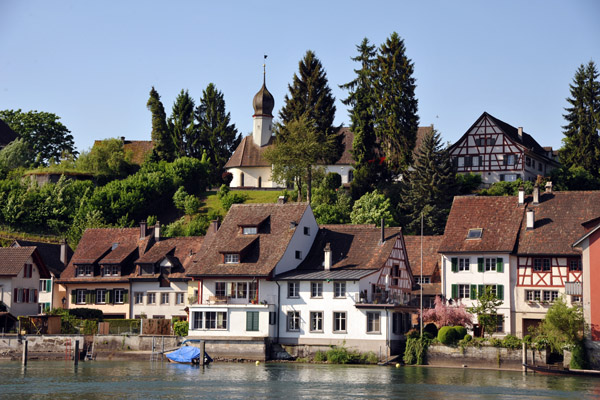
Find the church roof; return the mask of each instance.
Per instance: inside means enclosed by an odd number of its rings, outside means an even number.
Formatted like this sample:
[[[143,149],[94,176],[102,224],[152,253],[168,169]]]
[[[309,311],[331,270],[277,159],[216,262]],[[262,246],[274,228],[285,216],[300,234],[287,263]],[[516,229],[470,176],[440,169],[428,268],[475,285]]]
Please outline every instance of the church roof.
[[[253,99],[254,116],[266,116],[273,117],[272,112],[274,108],[274,98],[265,85],[264,81],[262,86],[258,93],[257,92]]]

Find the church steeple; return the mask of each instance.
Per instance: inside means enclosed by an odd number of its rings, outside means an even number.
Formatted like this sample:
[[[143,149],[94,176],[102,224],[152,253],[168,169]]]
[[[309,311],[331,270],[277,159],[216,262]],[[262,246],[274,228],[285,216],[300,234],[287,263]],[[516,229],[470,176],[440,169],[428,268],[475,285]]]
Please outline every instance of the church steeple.
[[[274,99],[272,95],[266,88],[266,65],[263,63],[263,84],[258,93],[254,96],[253,103],[254,113],[253,118],[254,122],[253,131],[253,142],[259,146],[263,146],[269,143],[272,135],[272,121],[273,117],[272,112],[274,108]],[[264,59],[268,58],[265,54]]]

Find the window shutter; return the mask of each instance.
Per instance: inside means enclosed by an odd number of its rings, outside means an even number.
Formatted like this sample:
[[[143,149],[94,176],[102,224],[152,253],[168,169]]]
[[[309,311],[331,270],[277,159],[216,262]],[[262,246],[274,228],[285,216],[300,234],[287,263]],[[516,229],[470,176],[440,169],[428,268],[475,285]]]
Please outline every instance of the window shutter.
[[[484,258],[478,258],[478,272],[484,272]]]
[[[38,298],[38,290],[36,289],[34,289],[34,302],[36,302],[37,304]]]
[[[473,285],[475,284],[471,285],[470,286],[470,299],[475,300],[477,299],[477,285]]]
[[[497,285],[497,295],[498,299],[503,300],[504,300],[504,294],[503,285]]]
[[[456,299],[457,297],[458,299],[458,285],[456,284],[452,284],[451,286],[452,298]]]
[[[23,293],[24,301],[25,303],[29,303],[29,289],[24,289]]]
[[[252,329],[252,321],[253,317],[252,312],[246,312],[246,331],[251,331]]]
[[[497,257],[497,264],[496,268],[497,272],[503,273],[503,258],[499,257],[498,259]]]
[[[458,272],[458,258],[453,257],[451,260],[452,268],[452,272]]]
[[[128,292],[129,291],[125,290],[123,292],[123,303],[128,303]]]
[[[71,304],[76,304],[77,298],[76,299],[77,294],[76,290],[72,290],[71,293]]]
[[[478,285],[478,297],[482,296],[484,294],[485,290],[485,288],[483,284],[479,284],[481,285]]]
[[[88,290],[87,292],[86,290],[85,300],[86,304],[91,304],[92,302],[92,292]]]
[[[504,174],[500,174],[500,181],[505,181],[505,175]]]
[[[16,287],[14,290],[14,294],[13,301],[14,303],[18,303],[18,290]]]
[[[108,303],[106,304],[111,303],[111,299],[112,295],[111,297],[112,290],[107,290],[105,294],[105,302]]]

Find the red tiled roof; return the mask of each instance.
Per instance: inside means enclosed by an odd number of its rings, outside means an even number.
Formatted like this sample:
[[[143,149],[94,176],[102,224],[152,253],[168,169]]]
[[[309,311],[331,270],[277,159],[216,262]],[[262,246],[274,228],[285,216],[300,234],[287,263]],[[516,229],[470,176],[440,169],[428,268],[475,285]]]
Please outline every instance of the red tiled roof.
[[[249,135],[243,138],[231,157],[226,164],[224,168],[247,167],[270,167],[271,163],[266,160],[263,156],[264,150],[270,147],[273,141],[273,136],[269,141],[267,145],[261,147],[253,143],[252,135]]]
[[[243,251],[259,239],[257,235],[238,235],[223,244],[219,246],[219,253],[239,253]]]
[[[438,272],[440,256],[438,250],[444,237],[440,235],[435,236],[423,236],[423,276],[431,276]],[[420,276],[421,270],[421,236],[404,236],[404,239],[413,276]]]
[[[24,264],[26,264],[36,248],[28,245],[27,247],[18,247],[12,248],[10,247],[0,248],[0,275],[15,276],[23,269]]]
[[[200,236],[194,236],[192,237],[179,237],[162,239],[151,247],[149,251],[136,260],[135,264],[155,264],[161,262],[164,258],[168,258],[174,264],[168,278],[185,278],[186,269],[191,263],[193,256],[200,251],[204,238]],[[144,275],[143,278],[156,278],[161,274],[157,274],[151,275]],[[142,278],[140,276],[135,278]]]
[[[537,255],[548,255],[552,254],[561,255],[580,255],[581,251],[572,247],[573,243],[583,236],[588,231],[583,224],[600,216],[600,191],[572,191],[566,192],[541,193],[539,205],[533,205],[529,196],[527,200],[527,208],[535,211],[535,222],[533,230],[527,230],[525,220],[522,225],[518,245],[518,254]]]
[[[519,206],[517,197],[510,196],[456,196],[454,200],[446,225],[442,242],[438,251],[442,253],[483,252],[506,252],[511,253],[515,248],[519,230],[524,214],[524,206]],[[467,239],[469,229],[482,228],[482,237],[478,239]]]
[[[285,251],[296,229],[290,227],[290,222],[299,222],[308,207],[308,203],[296,203],[280,204],[274,203],[272,204],[234,204],[229,211],[217,233],[206,236],[202,250],[194,257],[191,265],[188,269],[188,275],[208,275],[219,276],[224,275],[247,276],[268,276],[279,262]],[[250,247],[239,264],[224,264],[222,255],[219,251],[221,243],[226,243],[233,239],[242,237],[239,227],[245,225],[245,221],[258,218],[269,219],[268,223],[263,224],[256,235],[247,235],[258,238],[256,244]]]
[[[61,243],[53,243],[37,242],[18,239],[12,244],[20,247],[27,246],[35,246],[37,249],[46,266],[55,276],[59,276],[66,266],[60,261]],[[66,258],[67,264],[73,254],[73,250],[66,244]]]

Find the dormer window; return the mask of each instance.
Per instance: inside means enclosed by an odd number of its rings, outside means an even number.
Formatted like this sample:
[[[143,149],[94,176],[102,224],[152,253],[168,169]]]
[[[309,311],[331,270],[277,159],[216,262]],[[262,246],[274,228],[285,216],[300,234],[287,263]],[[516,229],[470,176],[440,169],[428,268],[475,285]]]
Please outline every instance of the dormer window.
[[[480,239],[482,236],[482,228],[476,228],[472,229],[469,229],[467,239]]]
[[[255,226],[251,226],[247,227],[243,227],[242,232],[245,235],[256,235],[257,233],[257,227]]]
[[[224,256],[224,260],[226,264],[232,264],[239,263],[240,261],[240,259],[239,254],[235,253],[226,253]]]
[[[104,266],[104,276],[118,276],[120,275],[119,270],[120,270],[119,265],[108,265]]]
[[[116,243],[113,243],[111,247],[111,251],[115,250],[118,246],[120,244]]]
[[[92,276],[92,265],[88,265],[90,264],[86,265],[81,265],[77,266],[76,276]]]
[[[154,274],[154,265],[150,264],[143,264],[145,265],[140,265],[140,271],[141,275],[150,275]]]

